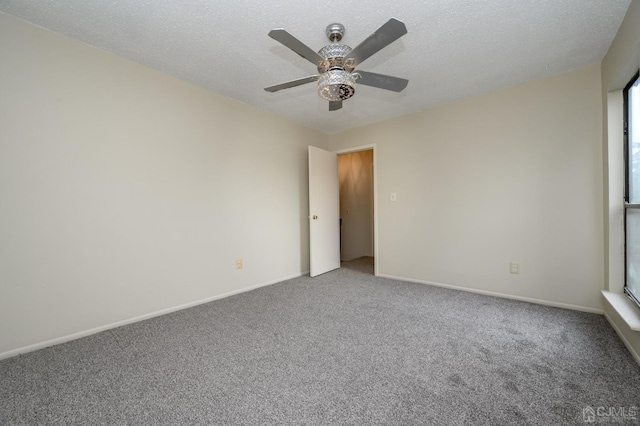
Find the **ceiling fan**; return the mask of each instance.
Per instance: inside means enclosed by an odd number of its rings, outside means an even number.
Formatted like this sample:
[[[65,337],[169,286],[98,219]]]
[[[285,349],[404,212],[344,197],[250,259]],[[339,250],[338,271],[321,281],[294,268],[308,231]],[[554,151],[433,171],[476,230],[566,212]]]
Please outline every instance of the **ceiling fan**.
[[[338,23],[330,24],[326,29],[326,33],[331,43],[321,49],[317,53],[283,29],[274,29],[269,32],[269,36],[317,66],[318,74],[264,88],[268,92],[273,92],[317,81],[317,88],[319,96],[329,101],[329,111],[334,111],[342,108],[342,102],[352,97],[355,92],[356,81],[360,84],[398,92],[402,91],[408,84],[408,80],[376,73],[361,71],[354,72],[356,67],[371,56],[407,33],[406,25],[393,17],[353,49],[347,45],[339,43],[344,35],[345,29],[343,25]]]

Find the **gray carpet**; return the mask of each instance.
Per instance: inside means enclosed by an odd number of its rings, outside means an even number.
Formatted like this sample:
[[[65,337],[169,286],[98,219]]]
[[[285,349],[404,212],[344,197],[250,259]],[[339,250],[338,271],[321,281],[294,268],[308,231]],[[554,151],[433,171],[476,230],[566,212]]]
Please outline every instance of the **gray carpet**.
[[[344,263],[342,269],[315,278],[301,277],[197,307],[104,332],[0,362],[0,424],[131,424],[283,425],[290,424],[329,425],[337,424],[372,425],[428,424],[546,425],[583,424],[584,407],[640,407],[640,369],[603,316],[374,277],[370,258]]]

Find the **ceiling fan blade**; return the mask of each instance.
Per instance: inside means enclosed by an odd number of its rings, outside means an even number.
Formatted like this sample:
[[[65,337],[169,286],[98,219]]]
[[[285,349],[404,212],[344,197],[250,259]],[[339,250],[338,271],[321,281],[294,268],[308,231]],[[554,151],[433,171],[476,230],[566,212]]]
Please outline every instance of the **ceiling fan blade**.
[[[343,101],[341,100],[337,101],[329,101],[329,111],[333,111],[341,109]]]
[[[396,77],[380,74],[362,71],[356,71],[361,76],[357,80],[357,84],[361,84],[378,88],[399,92],[406,88],[409,80]]]
[[[283,29],[273,29],[267,34],[272,38],[290,49],[302,57],[313,63],[314,65],[318,66],[318,63],[324,61],[324,58]]]
[[[312,82],[317,81],[320,75],[315,75],[295,80],[294,80],[283,83],[265,88],[264,90],[268,92],[275,92],[280,90],[294,87]]]
[[[404,23],[394,18],[392,18],[383,25],[371,35],[352,50],[348,55],[349,57],[354,59],[354,66],[356,66],[371,56],[407,33],[406,27]]]

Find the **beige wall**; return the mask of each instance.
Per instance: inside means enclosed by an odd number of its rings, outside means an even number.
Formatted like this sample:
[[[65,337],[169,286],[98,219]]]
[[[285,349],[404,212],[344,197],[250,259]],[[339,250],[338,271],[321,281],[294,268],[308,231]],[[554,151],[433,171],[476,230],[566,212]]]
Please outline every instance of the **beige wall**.
[[[307,144],[337,150],[375,143],[377,148],[379,274],[595,311],[602,309],[605,249],[609,225],[603,193],[603,172],[608,144],[602,142],[603,98],[621,82],[640,41],[640,4],[635,0],[602,66],[597,65],[329,137],[205,90],[0,14],[0,241],[0,358],[50,342],[58,342],[117,324],[293,276],[308,271]],[[521,262],[521,275],[508,274],[509,260]],[[619,327],[637,349],[639,336]],[[244,257],[244,270],[233,270],[234,258]],[[397,192],[397,203],[389,202],[389,192]]]
[[[623,286],[624,275],[623,240],[622,190],[623,184],[623,168],[621,163],[622,135],[620,128],[622,121],[622,97],[620,91],[638,70],[640,63],[640,0],[633,0],[622,24],[611,46],[602,62],[602,94],[603,104],[607,110],[604,115],[603,144],[605,174],[604,175],[604,186],[607,190],[605,208],[605,229],[604,240],[606,244],[606,288],[614,292],[619,292]],[[609,304],[605,301],[605,313],[607,317],[636,358],[640,360],[640,332],[632,331]]]
[[[458,287],[593,311],[602,311],[600,292],[603,286],[602,198],[601,106],[600,65],[594,65],[580,70],[432,109],[416,114],[334,135],[329,148],[339,150],[354,145],[377,144],[378,266],[381,275]],[[509,261],[521,262],[521,275],[509,274]],[[389,202],[389,192],[397,192],[397,203]]]
[[[351,153],[338,155],[338,162],[340,190],[340,216],[342,220],[341,237],[341,260],[350,260],[365,256],[373,256],[373,149]]]
[[[0,14],[0,357],[49,341],[59,341],[118,323],[263,284],[298,275],[308,270],[308,242],[307,145],[325,146],[326,136],[166,75]],[[244,270],[234,270],[234,258],[244,257]]]

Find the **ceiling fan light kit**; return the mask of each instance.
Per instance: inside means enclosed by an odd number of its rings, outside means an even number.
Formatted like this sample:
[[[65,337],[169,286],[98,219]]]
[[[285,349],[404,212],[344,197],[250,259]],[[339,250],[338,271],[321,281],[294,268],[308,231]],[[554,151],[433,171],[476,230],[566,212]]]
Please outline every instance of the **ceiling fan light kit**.
[[[317,53],[283,29],[275,29],[269,32],[269,36],[316,65],[319,74],[265,88],[268,93],[305,84],[317,80],[317,89],[319,96],[329,102],[329,110],[334,111],[342,108],[342,101],[349,99],[355,94],[356,82],[370,86],[400,92],[407,86],[408,80],[365,71],[354,72],[357,65],[407,33],[406,26],[402,22],[392,18],[354,49],[338,42],[344,37],[345,27],[337,22],[326,27],[326,33],[331,43],[321,49]]]
[[[318,94],[324,99],[330,101],[339,101],[351,98],[355,93],[355,76],[344,70],[331,70],[321,75],[318,81]]]

